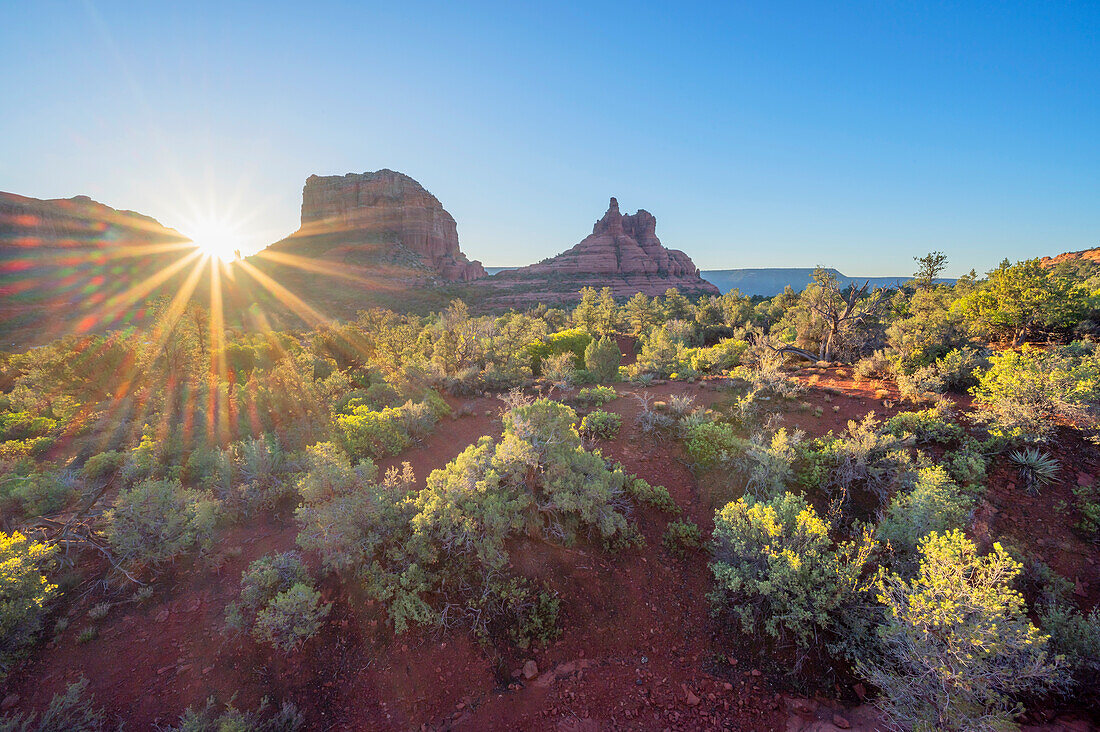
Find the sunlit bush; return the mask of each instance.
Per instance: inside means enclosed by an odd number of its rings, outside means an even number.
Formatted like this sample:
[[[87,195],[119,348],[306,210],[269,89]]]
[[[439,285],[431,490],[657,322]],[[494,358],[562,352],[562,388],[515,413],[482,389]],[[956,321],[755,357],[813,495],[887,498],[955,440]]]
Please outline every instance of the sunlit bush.
[[[1051,657],[1047,650],[1049,638],[1029,621],[1022,596],[1011,587],[1021,568],[997,543],[989,555],[979,556],[973,543],[958,531],[929,534],[919,545],[919,573],[912,581],[891,574],[880,583],[879,600],[885,609],[878,654],[858,664],[862,674],[881,691],[878,703],[896,725],[917,730],[1010,728],[1015,717],[1023,710],[1021,698],[1065,683],[1066,673],[1059,660]]]
[[[995,426],[990,431],[1007,436],[1038,440],[1049,438],[1058,422],[1094,422],[1100,391],[1100,362],[1094,359],[1068,356],[1057,350],[1043,352],[1029,347],[1018,351],[1005,351],[991,356],[989,368],[979,376],[979,384],[972,389],[979,412]]]
[[[741,628],[747,633],[763,633],[774,640],[808,648],[822,641],[821,634],[835,628],[836,617],[846,605],[856,602],[864,587],[865,566],[874,543],[866,534],[855,541],[836,544],[829,536],[830,524],[819,516],[803,497],[785,493],[765,503],[746,496],[728,504],[716,513],[713,540],[714,560],[710,566],[716,582],[712,600],[718,613],[740,621]]]
[[[963,492],[942,467],[936,466],[921,469],[918,473],[916,483],[912,489],[895,495],[886,510],[885,516],[878,528],[879,538],[890,543],[903,565],[914,565],[919,542],[932,531],[942,532],[965,527],[973,507],[973,500]]]
[[[18,532],[7,534],[0,532],[0,680],[5,677],[15,661],[21,657],[33,641],[41,626],[47,602],[57,593],[57,586],[49,583],[43,573],[50,563],[56,550],[40,542],[35,542]]]

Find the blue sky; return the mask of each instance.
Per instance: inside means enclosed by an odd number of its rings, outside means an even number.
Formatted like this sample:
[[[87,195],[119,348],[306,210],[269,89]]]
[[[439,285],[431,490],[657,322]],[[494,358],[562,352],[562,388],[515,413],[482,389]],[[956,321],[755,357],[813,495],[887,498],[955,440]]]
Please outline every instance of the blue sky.
[[[308,174],[340,174],[388,167],[410,174],[434,193],[457,219],[463,251],[489,265],[523,265],[564,250],[587,234],[613,194],[626,212],[643,207],[656,215],[663,243],[686,251],[702,269],[826,264],[856,276],[911,273],[912,257],[938,248],[950,255],[952,275],[1000,262],[1100,245],[1100,3],[1088,2],[604,4],[584,3],[128,3],[35,1],[0,8],[0,189],[43,198],[87,194],[110,205],[142,211],[184,231],[195,220],[217,219],[237,229],[250,250],[297,229],[301,188]]]

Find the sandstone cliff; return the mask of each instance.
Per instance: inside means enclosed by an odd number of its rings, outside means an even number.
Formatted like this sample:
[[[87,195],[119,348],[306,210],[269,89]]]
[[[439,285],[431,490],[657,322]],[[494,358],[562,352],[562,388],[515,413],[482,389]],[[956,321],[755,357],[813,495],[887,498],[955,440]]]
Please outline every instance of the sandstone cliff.
[[[665,248],[655,233],[656,218],[643,209],[632,215],[621,215],[617,200],[611,197],[608,211],[594,226],[591,234],[567,251],[552,258],[526,267],[500,272],[489,281],[496,289],[494,300],[500,302],[567,301],[577,299],[577,291],[583,286],[610,287],[616,297],[628,297],[640,292],[650,296],[662,294],[672,286],[687,296],[720,295],[718,288],[701,277],[698,269],[685,252]]]
[[[442,207],[439,200],[408,175],[386,169],[378,171],[340,176],[309,176],[304,187],[301,214],[301,229],[289,238],[272,246],[273,251],[305,248],[311,254],[353,265],[366,266],[373,263],[415,265],[417,258],[432,273],[447,281],[471,281],[487,275],[479,262],[470,262],[460,250],[455,219]]]

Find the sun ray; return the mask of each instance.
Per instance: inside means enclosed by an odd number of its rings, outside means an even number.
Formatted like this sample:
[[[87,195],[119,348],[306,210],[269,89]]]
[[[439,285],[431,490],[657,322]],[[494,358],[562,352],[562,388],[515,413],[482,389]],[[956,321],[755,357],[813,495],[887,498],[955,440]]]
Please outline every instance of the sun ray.
[[[236,263],[257,282],[311,326],[330,322],[332,319],[322,314],[285,287],[247,261],[241,259]]]

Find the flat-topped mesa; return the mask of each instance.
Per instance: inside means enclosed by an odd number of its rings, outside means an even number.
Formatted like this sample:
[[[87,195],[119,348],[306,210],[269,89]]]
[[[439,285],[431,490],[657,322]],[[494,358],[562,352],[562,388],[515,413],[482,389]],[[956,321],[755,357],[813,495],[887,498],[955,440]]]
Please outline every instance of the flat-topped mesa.
[[[469,281],[486,275],[480,262],[468,260],[460,250],[455,220],[442,206],[438,199],[411,177],[392,170],[383,169],[378,171],[340,176],[310,176],[304,185],[300,230],[296,236],[324,236],[335,240],[346,239],[349,246],[360,240],[376,244],[398,244],[422,258],[425,264],[446,280]]]
[[[640,210],[632,215],[621,215],[617,199],[611,198],[607,212],[594,226],[591,234],[566,252],[534,265],[500,273],[497,277],[502,288],[513,287],[520,282],[528,283],[534,297],[540,295],[538,284],[542,279],[566,300],[569,289],[574,293],[583,286],[611,287],[615,297],[627,297],[639,292],[649,295],[663,294],[671,286],[688,295],[716,295],[720,293],[714,285],[702,279],[698,269],[684,252],[665,248],[656,234],[656,218],[646,210]]]

